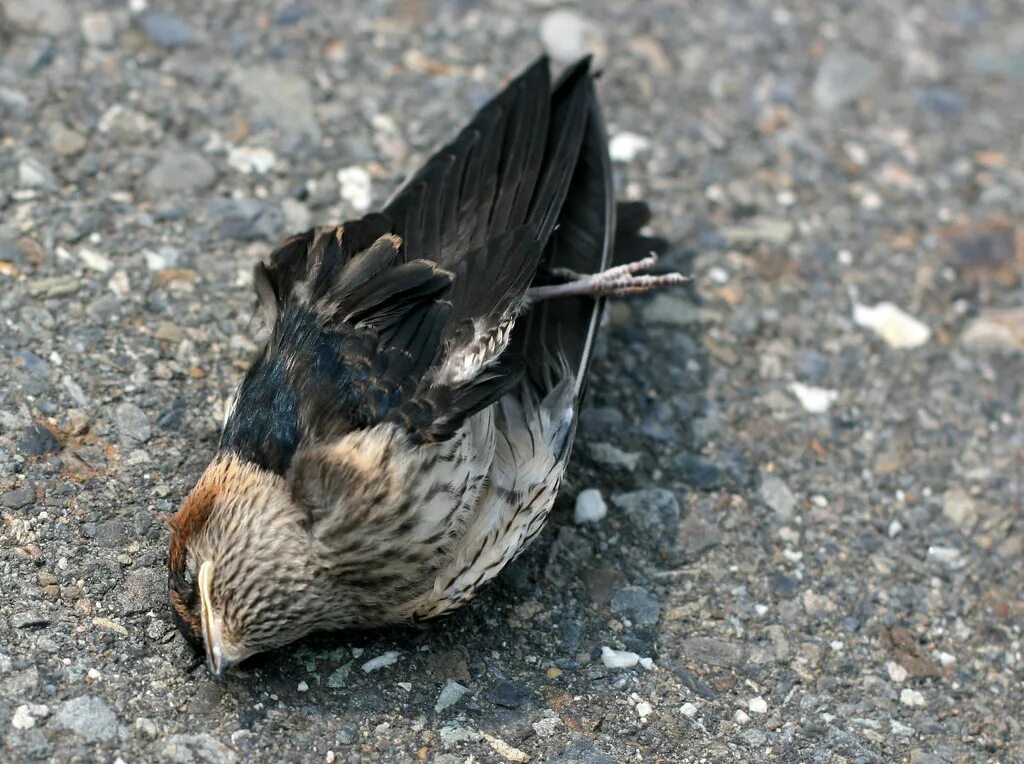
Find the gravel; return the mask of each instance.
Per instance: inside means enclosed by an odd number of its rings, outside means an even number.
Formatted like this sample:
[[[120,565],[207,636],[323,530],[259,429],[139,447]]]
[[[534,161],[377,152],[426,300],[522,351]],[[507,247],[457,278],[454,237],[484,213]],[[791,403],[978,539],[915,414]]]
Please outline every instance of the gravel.
[[[976,2],[744,3],[522,4],[433,2],[253,3],[0,0],[0,317],[0,758],[4,761],[535,761],[539,762],[702,761],[915,762],[1014,761],[1024,747],[1021,661],[1024,541],[1020,460],[1024,330],[1022,291],[1024,17],[1019,4]],[[282,235],[372,209],[505,80],[543,49],[561,60],[596,51],[620,195],[651,201],[654,228],[672,243],[661,265],[693,275],[685,289],[611,303],[580,422],[579,447],[548,528],[484,593],[453,618],[412,628],[314,637],[211,680],[175,630],[166,605],[166,516],[178,506],[216,447],[222,412],[251,354],[252,267]],[[606,499],[603,518],[577,524],[576,497],[599,515],[591,490]]]

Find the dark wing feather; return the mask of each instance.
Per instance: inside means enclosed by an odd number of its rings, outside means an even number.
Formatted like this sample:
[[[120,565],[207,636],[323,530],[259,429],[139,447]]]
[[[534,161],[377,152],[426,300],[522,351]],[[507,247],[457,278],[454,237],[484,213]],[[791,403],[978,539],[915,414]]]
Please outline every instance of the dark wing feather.
[[[477,331],[486,334],[513,321],[546,251],[553,263],[568,245],[547,246],[558,223],[574,219],[564,210],[571,183],[584,184],[578,158],[596,112],[588,60],[575,65],[552,90],[546,59],[540,59],[486,105],[459,135],[426,163],[381,211],[332,229],[317,229],[287,240],[255,274],[262,315],[274,326],[269,342],[242,382],[221,444],[278,473],[286,470],[298,447],[382,422],[399,422],[415,441],[442,440],[452,435],[466,418],[492,403],[518,383],[522,365],[495,361],[470,379],[441,383],[435,374],[445,355]],[[570,200],[569,210],[581,204]]]

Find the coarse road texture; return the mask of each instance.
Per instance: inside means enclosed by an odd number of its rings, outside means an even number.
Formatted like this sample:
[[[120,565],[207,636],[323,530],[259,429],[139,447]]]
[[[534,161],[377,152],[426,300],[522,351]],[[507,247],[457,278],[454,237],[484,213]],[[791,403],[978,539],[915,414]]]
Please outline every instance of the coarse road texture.
[[[1005,1],[652,0],[599,3],[433,1],[0,0],[0,759],[99,762],[504,762],[1023,762],[1024,305],[1024,5]],[[665,265],[694,275],[693,288],[617,302],[602,343],[569,482],[543,537],[470,607],[443,623],[389,633],[322,636],[252,662],[217,682],[192,661],[166,610],[164,525],[213,452],[224,404],[250,356],[251,269],[279,237],[316,223],[342,220],[381,200],[507,78],[545,49],[560,62],[592,49],[606,70],[600,84],[621,196],[651,200],[657,229],[674,242]]]

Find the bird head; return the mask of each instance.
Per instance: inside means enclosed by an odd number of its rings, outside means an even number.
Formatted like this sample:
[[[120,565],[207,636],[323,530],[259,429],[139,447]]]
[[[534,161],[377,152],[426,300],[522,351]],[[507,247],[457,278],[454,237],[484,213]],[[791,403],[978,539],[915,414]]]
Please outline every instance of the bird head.
[[[313,610],[307,606],[311,590],[308,572],[306,531],[281,477],[231,455],[221,455],[208,467],[179,510],[170,520],[169,597],[173,615],[180,632],[199,651],[205,652],[209,671],[218,676],[250,655],[284,645],[312,629],[304,621]]]

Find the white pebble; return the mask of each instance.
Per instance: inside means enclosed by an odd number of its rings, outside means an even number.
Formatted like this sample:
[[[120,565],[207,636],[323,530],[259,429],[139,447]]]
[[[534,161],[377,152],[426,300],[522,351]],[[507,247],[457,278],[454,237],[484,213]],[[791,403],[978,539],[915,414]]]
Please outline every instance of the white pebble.
[[[277,160],[276,155],[268,149],[260,147],[237,146],[230,149],[228,156],[228,164],[237,171],[244,174],[264,174],[273,168]]]
[[[767,713],[768,705],[766,701],[760,696],[756,696],[748,701],[748,708],[751,713],[762,714]]]
[[[30,713],[28,706],[23,704],[17,707],[11,719],[11,725],[16,729],[22,730],[29,729],[35,726],[36,720],[34,716]]]
[[[609,144],[609,153],[612,161],[626,163],[631,162],[641,154],[650,149],[650,141],[645,137],[636,133],[626,131],[618,133],[611,138]]]
[[[607,514],[607,505],[599,489],[591,488],[580,492],[575,503],[574,518],[575,524],[593,523],[602,520]]]
[[[340,195],[343,201],[347,202],[356,212],[363,212],[369,208],[372,200],[371,193],[371,177],[365,169],[359,166],[350,166],[339,170],[336,177],[340,187]]]
[[[633,652],[625,651],[618,651],[606,646],[602,646],[602,661],[605,666],[609,668],[629,668],[637,665],[640,659],[639,655]]]
[[[696,716],[698,712],[696,705],[691,702],[686,702],[680,707],[680,711],[685,717],[692,718]]]
[[[102,679],[101,678],[101,674],[98,670],[94,668],[90,668],[87,672],[87,677],[95,681]]]
[[[102,254],[86,248],[82,248],[78,254],[83,263],[87,268],[103,273],[110,271],[113,266],[112,261],[106,256]]]
[[[948,667],[954,664],[957,660],[955,656],[947,652],[940,652],[938,657],[939,657],[940,664],[944,667]]]
[[[926,343],[931,338],[931,331],[929,327],[891,302],[881,302],[874,306],[854,304],[853,319],[855,323],[876,333],[891,347],[901,349],[916,348]]]
[[[652,705],[649,702],[643,701],[636,704],[636,709],[638,716],[642,719],[644,719],[652,713],[653,709]]]
[[[397,682],[397,686],[407,692],[411,692],[413,686],[412,683],[406,682]]]
[[[802,407],[810,413],[825,413],[838,398],[838,391],[806,385],[798,382],[791,382],[788,387]]]
[[[928,549],[928,558],[940,564],[948,566],[957,566],[961,561],[961,554],[959,550],[953,547],[939,546],[930,546]]]
[[[921,692],[910,688],[904,688],[900,694],[900,700],[901,704],[911,707],[921,707],[925,706],[925,698]]]
[[[739,708],[734,715],[734,719],[737,724],[747,724],[750,720],[750,716],[746,712]]]
[[[300,681],[297,686],[297,691],[301,693],[305,693],[309,690],[309,686],[307,682],[303,681]]]
[[[325,760],[326,764],[332,764],[336,759],[336,753],[332,750],[328,750],[325,755]]]
[[[889,538],[895,538],[902,532],[903,528],[902,524],[897,520],[893,520],[889,525],[887,531]]]
[[[364,673],[370,673],[379,669],[395,664],[402,655],[397,651],[389,651],[364,663],[361,668]]]
[[[641,657],[639,660],[639,665],[647,671],[654,670],[655,666],[652,658],[648,657]]]
[[[893,661],[886,662],[886,670],[892,682],[901,683],[906,680],[908,673],[906,669],[901,665]]]

